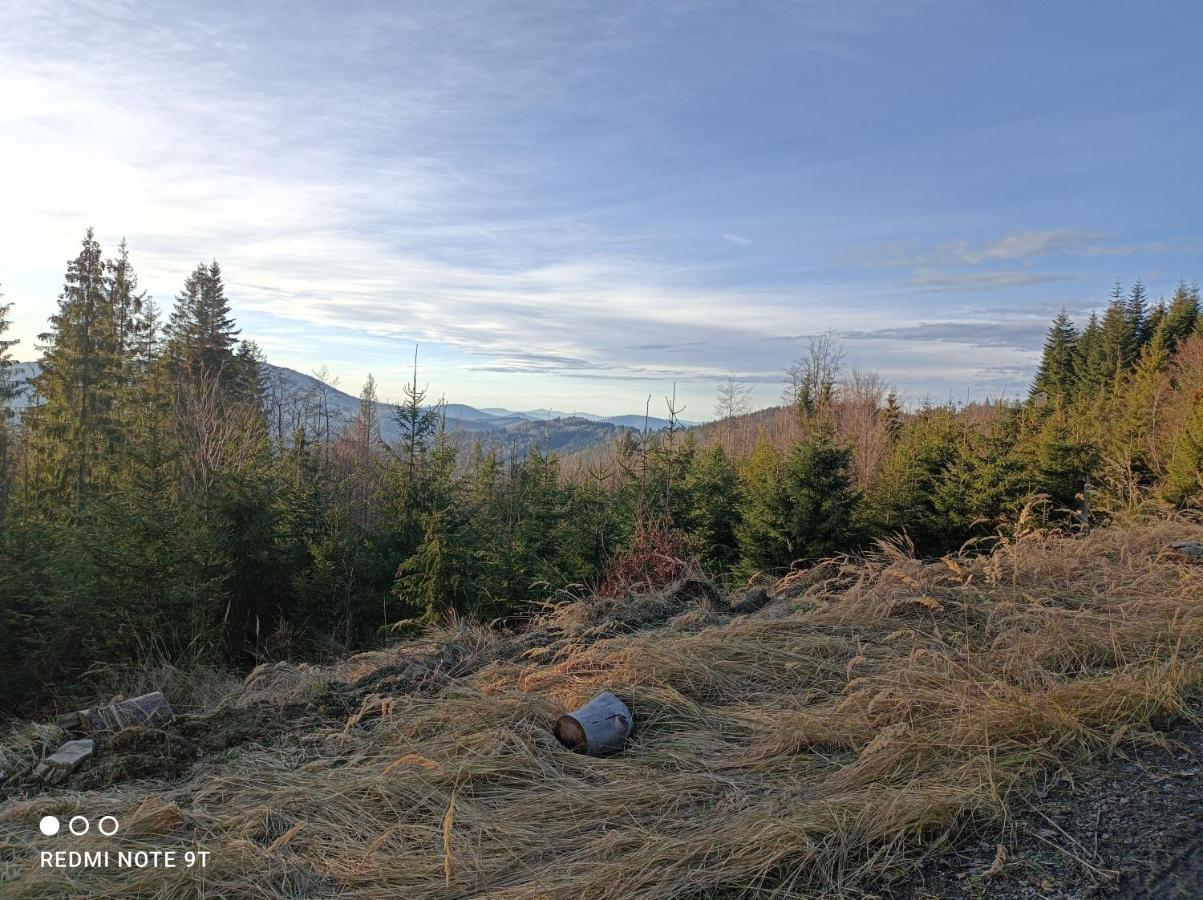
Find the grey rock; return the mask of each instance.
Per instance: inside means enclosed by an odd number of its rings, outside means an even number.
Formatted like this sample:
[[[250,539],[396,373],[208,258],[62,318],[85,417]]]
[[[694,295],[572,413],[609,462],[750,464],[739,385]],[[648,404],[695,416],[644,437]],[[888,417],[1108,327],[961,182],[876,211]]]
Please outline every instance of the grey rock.
[[[1203,543],[1192,541],[1172,542],[1169,547],[1191,562],[1203,562]]]
[[[750,590],[741,601],[731,605],[732,611],[738,614],[746,614],[755,612],[761,609],[769,603],[772,598],[764,587],[757,587]]]

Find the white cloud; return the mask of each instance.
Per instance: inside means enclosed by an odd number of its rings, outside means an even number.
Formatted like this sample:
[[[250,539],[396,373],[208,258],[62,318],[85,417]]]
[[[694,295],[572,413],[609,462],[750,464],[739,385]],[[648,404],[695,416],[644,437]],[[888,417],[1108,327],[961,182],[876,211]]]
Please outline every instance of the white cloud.
[[[914,315],[857,285],[819,284],[740,290],[715,284],[712,270],[632,252],[629,236],[601,226],[591,211],[525,196],[531,173],[547,163],[529,137],[496,127],[506,117],[569,104],[572,86],[593,78],[616,48],[639,37],[628,12],[608,8],[586,23],[548,16],[540,4],[507,7],[448,4],[422,18],[405,6],[355,7],[338,16],[279,15],[279,7],[180,7],[181,14],[132,0],[84,3],[24,0],[0,8],[0,277],[25,324],[25,349],[50,313],[63,264],[90,223],[109,248],[125,236],[143,280],[164,306],[199,259],[221,260],[237,315],[273,358],[310,371],[333,352],[331,333],[354,352],[375,342],[435,344],[457,358],[465,385],[507,373],[639,382],[717,382],[733,367],[754,381],[773,381],[794,351],[789,342],[764,343],[783,334],[859,328],[870,304],[876,328],[903,328]],[[865,361],[896,377],[918,372],[971,377],[1003,360],[945,341],[917,355],[909,335],[869,338],[876,355]],[[1056,230],[1019,233],[980,245],[948,244],[934,251],[940,265],[990,263],[1065,252],[1100,241],[1097,236]],[[1022,273],[948,274],[916,272],[915,283],[934,291],[1020,286],[1047,277]],[[743,234],[725,232],[720,240],[741,248],[755,243]]]
[[[423,126],[448,127],[439,108],[448,80],[477,80],[477,72],[446,67],[433,74],[432,100],[417,92],[369,111],[360,123],[366,131],[297,140],[298,131],[319,132],[313,122],[297,122],[287,107],[239,80],[211,51],[228,37],[218,28],[172,30],[140,21],[133,5],[95,12],[89,41],[75,55],[45,52],[44,41],[69,42],[56,17],[34,13],[22,33],[12,19],[0,45],[14,63],[0,75],[0,172],[6,209],[0,227],[5,266],[37,264],[53,279],[88,223],[108,246],[126,236],[143,281],[165,306],[195,262],[215,256],[221,260],[237,313],[307,327],[315,335],[336,328],[450,348],[473,370],[523,371],[606,378],[703,380],[720,376],[728,362],[714,357],[742,335],[750,339],[827,322],[826,299],[798,297],[799,292],[733,291],[704,287],[690,270],[614,252],[583,217],[497,215],[492,195],[512,190],[502,181],[399,146],[385,156],[361,152],[361,140],[376,139],[382,116],[399,116],[385,130],[395,136]],[[158,42],[149,53],[110,54],[111,46],[150,36]],[[53,301],[50,294],[12,299],[40,304],[43,322]],[[305,341],[294,331],[285,344],[295,352]],[[723,234],[729,244],[751,244],[742,234]]]

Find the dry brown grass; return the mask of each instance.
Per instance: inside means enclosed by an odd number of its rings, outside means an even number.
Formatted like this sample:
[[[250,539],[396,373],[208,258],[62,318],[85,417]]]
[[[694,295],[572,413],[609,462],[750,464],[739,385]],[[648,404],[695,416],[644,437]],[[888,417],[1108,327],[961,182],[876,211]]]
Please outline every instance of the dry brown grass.
[[[217,707],[229,706],[244,708],[260,703],[283,705],[310,702],[323,695],[332,679],[331,673],[320,668],[305,664],[296,665],[286,662],[263,663],[254,669],[240,686],[218,701]]]
[[[143,784],[84,795],[62,792],[0,806],[0,835],[13,861],[5,896],[310,897],[555,897],[840,896],[877,878],[898,875],[972,828],[1000,822],[1043,772],[1121,749],[1151,726],[1182,714],[1203,680],[1203,570],[1163,556],[1168,541],[1203,537],[1198,524],[1176,520],[1140,524],[1071,538],[1033,534],[998,544],[992,552],[923,563],[890,546],[866,561],[835,561],[780,586],[786,597],[754,616],[733,618],[708,606],[698,621],[663,626],[489,664],[430,693],[380,698],[389,713],[244,755],[223,768],[199,767],[186,785]],[[116,813],[125,825],[117,839],[75,839],[71,847],[205,848],[213,852],[207,870],[66,872],[39,869],[35,851],[63,845],[35,833],[39,815]],[[631,704],[638,728],[626,752],[610,759],[589,759],[563,750],[550,733],[556,716],[606,688]],[[581,609],[560,609],[551,622],[594,621]]]

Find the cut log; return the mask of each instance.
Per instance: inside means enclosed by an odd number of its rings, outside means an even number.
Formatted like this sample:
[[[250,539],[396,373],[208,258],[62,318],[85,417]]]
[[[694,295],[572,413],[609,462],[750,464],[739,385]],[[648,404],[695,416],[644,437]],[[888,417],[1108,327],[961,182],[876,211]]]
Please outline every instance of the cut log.
[[[591,756],[605,756],[621,751],[633,728],[633,718],[627,706],[612,693],[603,692],[575,711],[562,715],[556,723],[554,733],[558,740],[568,748]]]
[[[95,752],[95,743],[89,739],[70,741],[62,745],[57,752],[38,763],[33,772],[33,777],[50,785],[58,784],[66,778]]]
[[[732,611],[738,614],[746,614],[758,611],[768,604],[771,598],[766,589],[761,586],[748,591],[743,600],[731,605]]]
[[[125,700],[117,701],[100,708],[83,710],[75,714],[79,720],[79,727],[86,733],[93,733],[103,731],[113,731],[133,725],[145,725],[171,720],[174,716],[174,711],[160,690],[145,695]]]

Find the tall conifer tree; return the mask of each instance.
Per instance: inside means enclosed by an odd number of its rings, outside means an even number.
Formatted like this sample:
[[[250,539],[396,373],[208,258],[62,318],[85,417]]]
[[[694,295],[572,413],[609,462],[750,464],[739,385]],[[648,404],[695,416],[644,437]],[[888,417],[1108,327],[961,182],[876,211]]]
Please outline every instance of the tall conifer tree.
[[[1197,284],[1188,286],[1185,282],[1180,282],[1167,308],[1166,313],[1159,326],[1159,330],[1162,334],[1167,347],[1173,350],[1187,337],[1193,333],[1200,318],[1199,288]]]
[[[79,514],[95,483],[104,483],[110,474],[121,439],[119,408],[123,385],[122,306],[115,302],[109,270],[92,230],[88,229],[77,257],[69,261],[58,310],[50,319],[51,330],[41,335],[42,347],[41,370],[35,381],[35,390],[42,403],[29,411],[35,482],[47,492],[47,499]]]
[[[1077,342],[1074,363],[1076,379],[1076,395],[1081,396],[1089,396],[1099,387],[1095,377],[1095,364],[1098,352],[1099,328],[1098,315],[1092,310],[1086,325],[1081,332]]]
[[[1043,392],[1050,400],[1059,400],[1069,396],[1075,385],[1075,369],[1078,335],[1064,308],[1062,308],[1049,330],[1044,344],[1042,360],[1032,388],[1032,395]]]
[[[1166,498],[1175,503],[1183,503],[1203,495],[1203,397],[1196,401],[1193,410],[1176,442],[1169,462],[1167,476],[1162,491]]]
[[[1133,285],[1125,302],[1125,313],[1128,326],[1133,342],[1132,355],[1133,359],[1140,348],[1151,336],[1149,329],[1148,317],[1149,313],[1147,295],[1143,282],[1138,278]]]
[[[1124,370],[1134,362],[1139,345],[1138,338],[1132,327],[1132,322],[1126,302],[1122,297],[1112,299],[1100,323],[1097,338],[1092,345],[1092,357],[1087,363],[1091,381],[1098,386],[1112,384]]]
[[[9,315],[13,304],[0,302],[0,532],[2,532],[9,491],[10,430],[13,413],[12,406],[19,394],[20,387],[12,376],[12,368],[16,364],[9,350],[19,342],[12,339],[6,339],[5,334],[9,327]],[[0,301],[4,297],[0,292]]]
[[[12,308],[12,303],[0,303],[0,420],[4,420],[19,392],[19,387],[11,375],[11,371],[16,362],[9,351],[20,342],[13,339],[5,339],[4,336],[10,326],[9,316]],[[0,301],[4,298],[0,290]]]
[[[220,373],[222,380],[232,384],[236,379],[234,355],[239,332],[231,316],[218,263],[214,261],[208,265],[201,264],[189,275],[175,305],[166,329],[167,341],[166,354],[178,372],[193,371],[196,377]]]

